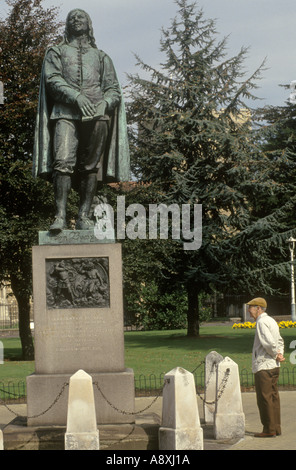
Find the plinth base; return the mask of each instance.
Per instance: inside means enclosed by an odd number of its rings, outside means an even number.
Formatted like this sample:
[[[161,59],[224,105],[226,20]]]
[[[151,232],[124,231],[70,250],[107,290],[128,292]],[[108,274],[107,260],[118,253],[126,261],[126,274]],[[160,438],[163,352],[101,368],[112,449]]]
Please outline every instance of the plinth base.
[[[69,381],[72,374],[33,374],[27,377],[27,426],[66,426],[67,420],[68,386]],[[135,405],[134,382],[134,374],[132,369],[126,369],[122,372],[98,373],[89,373],[92,377],[94,385],[94,392],[97,422],[98,424],[135,423],[134,407]]]
[[[152,417],[148,424],[125,424],[99,425],[98,429],[100,441],[100,450],[113,451],[158,450],[158,432],[159,424],[154,422]],[[61,426],[53,426],[49,427],[43,426],[27,427],[25,419],[17,418],[7,425],[3,431],[5,444],[4,450],[55,450],[65,450],[65,438],[66,428]],[[98,460],[103,455],[99,453],[96,458]],[[106,459],[104,454],[103,462],[106,467]]]

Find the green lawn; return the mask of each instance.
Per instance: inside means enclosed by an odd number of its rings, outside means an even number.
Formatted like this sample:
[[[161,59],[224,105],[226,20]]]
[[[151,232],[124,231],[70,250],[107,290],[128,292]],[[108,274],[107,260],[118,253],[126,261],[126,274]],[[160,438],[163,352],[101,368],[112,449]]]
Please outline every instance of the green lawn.
[[[255,330],[232,330],[230,326],[203,326],[200,331],[201,337],[197,339],[187,338],[186,330],[130,332],[125,332],[125,366],[133,369],[136,377],[141,375],[148,376],[152,374],[159,376],[178,366],[192,372],[204,359],[209,352],[216,351],[224,357],[228,356],[238,364],[240,371],[245,369],[251,373],[251,354]],[[25,380],[26,376],[34,372],[34,362],[23,362],[18,359],[21,353],[19,338],[0,338],[4,346],[5,361],[0,367],[0,384]],[[296,367],[290,363],[289,356],[292,351],[289,347],[291,341],[296,338],[296,329],[281,329],[281,334],[285,341],[285,351],[286,361],[283,367],[290,372]],[[195,372],[199,374],[203,371],[202,366]]]
[[[129,332],[125,334],[125,363],[127,367],[133,368],[136,377],[141,374],[145,375],[154,374],[158,377],[160,373],[164,374],[177,366],[182,367],[192,373],[210,351],[216,351],[224,357],[228,356],[238,364],[240,372],[245,369],[247,373],[251,376],[252,349],[255,331],[250,329],[238,330],[232,330],[230,326],[203,326],[200,331],[201,337],[197,339],[187,338],[185,330],[167,331]],[[281,329],[281,334],[285,342],[285,354],[286,360],[282,367],[283,383],[288,383],[296,385],[296,366],[290,363],[290,355],[292,351],[289,347],[291,341],[296,338],[296,329]],[[203,369],[202,365],[195,373],[199,376]],[[295,368],[295,377],[291,374]]]
[[[230,326],[201,327],[201,337],[197,339],[186,337],[186,330],[167,331],[129,332],[125,334],[125,362],[127,367],[133,367],[135,375],[141,374],[148,375],[152,373],[158,375],[161,373],[165,373],[177,366],[182,367],[187,370],[192,371],[201,363],[209,352],[214,351],[220,353],[223,357],[228,356],[238,363],[241,368],[251,368],[251,353],[253,343],[254,331],[249,330],[243,331],[233,331]]]

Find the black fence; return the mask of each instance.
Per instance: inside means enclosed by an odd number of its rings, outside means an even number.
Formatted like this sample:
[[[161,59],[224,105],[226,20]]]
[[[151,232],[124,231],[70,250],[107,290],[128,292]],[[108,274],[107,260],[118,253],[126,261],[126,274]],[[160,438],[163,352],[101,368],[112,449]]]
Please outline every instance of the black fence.
[[[26,383],[25,381],[13,382],[9,382],[5,384],[4,383],[0,381],[0,404],[1,406],[1,401],[8,403],[12,402],[13,403],[25,403],[26,401],[26,394],[27,396],[26,387]]]
[[[19,325],[18,314],[18,307],[16,301],[8,303],[1,303],[0,301],[0,329],[18,329]]]
[[[163,373],[159,375],[151,374],[147,376],[142,374],[135,376],[135,392],[136,396],[153,396],[161,393],[163,387],[165,374]],[[0,404],[1,406],[1,401],[5,403],[26,403],[26,381],[12,382],[5,383],[0,381]],[[280,388],[284,390],[296,388],[296,366],[292,369],[285,367],[281,367],[279,380],[278,384]],[[252,372],[246,369],[242,369],[240,372],[240,380],[241,388],[242,392],[254,390],[254,376]],[[198,392],[203,392],[205,383],[204,378],[204,371],[198,373],[194,373],[196,388]]]
[[[164,381],[164,374],[157,375],[151,374],[147,376],[140,374],[139,376],[135,376],[135,385],[136,395],[152,395],[159,392],[162,389]],[[292,370],[286,367],[281,367],[278,385],[282,388],[292,388],[296,387],[296,366]],[[251,391],[255,387],[254,374],[245,368],[240,371],[240,382],[242,391]],[[205,386],[204,375],[204,371],[198,373],[194,373],[196,387],[198,391],[203,391]]]

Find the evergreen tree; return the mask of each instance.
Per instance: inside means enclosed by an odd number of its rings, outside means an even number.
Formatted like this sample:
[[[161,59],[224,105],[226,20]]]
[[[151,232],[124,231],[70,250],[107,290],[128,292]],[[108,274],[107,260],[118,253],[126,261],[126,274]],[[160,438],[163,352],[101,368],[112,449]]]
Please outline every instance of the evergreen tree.
[[[264,182],[263,189],[270,192],[271,182],[266,181],[264,163],[261,159],[260,149],[253,137],[252,130],[251,112],[246,103],[256,99],[254,94],[264,63],[247,79],[242,67],[248,51],[243,47],[235,57],[226,58],[227,38],[218,41],[214,21],[205,19],[203,12],[187,0],[176,0],[179,10],[170,27],[162,30],[161,49],[166,58],[159,70],[148,65],[138,58],[138,64],[146,74],[144,79],[137,74],[130,77],[131,89],[131,103],[129,107],[129,121],[137,125],[138,131],[134,131],[133,137],[134,171],[138,178],[153,185],[161,203],[203,204],[203,237],[201,249],[194,251],[184,251],[181,243],[168,262],[175,266],[175,276],[170,276],[170,286],[176,281],[183,284],[188,296],[188,336],[199,336],[199,294],[214,289],[225,292],[245,286],[244,293],[255,288],[257,279],[253,274],[253,267],[247,257],[248,232],[255,234],[255,223],[259,218],[252,215],[252,205],[254,198],[250,197],[260,181]],[[273,224],[268,218],[266,227]],[[261,239],[265,236],[262,226]]]
[[[295,238],[296,234],[295,223],[296,197],[295,189],[296,177],[296,106],[287,102],[285,106],[269,106],[257,109],[254,117],[257,121],[258,127],[256,134],[257,144],[260,148],[260,159],[253,170],[255,185],[251,184],[248,196],[250,204],[252,224],[240,235],[246,238],[245,249],[249,259],[257,265],[256,275],[258,289],[265,289],[268,293],[281,295],[286,294],[290,289],[290,272],[288,242],[289,237]]]

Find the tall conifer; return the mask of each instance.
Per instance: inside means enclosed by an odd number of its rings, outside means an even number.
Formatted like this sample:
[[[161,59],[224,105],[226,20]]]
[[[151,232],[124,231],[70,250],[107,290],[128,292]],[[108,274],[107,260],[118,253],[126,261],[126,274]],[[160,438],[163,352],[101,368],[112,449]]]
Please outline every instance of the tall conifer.
[[[256,238],[256,226],[273,228],[272,216],[266,219],[267,212],[256,215],[253,210],[255,200],[253,196],[260,183],[266,195],[272,193],[272,182],[266,176],[266,160],[261,158],[260,143],[253,137],[251,105],[265,62],[254,73],[246,77],[244,64],[248,51],[243,46],[235,57],[227,57],[227,38],[218,41],[215,21],[204,17],[204,12],[188,0],[176,0],[178,15],[173,19],[169,28],[162,30],[161,49],[165,59],[159,68],[150,66],[137,57],[138,65],[142,70],[142,77],[138,74],[130,76],[131,88],[131,103],[129,107],[129,119],[134,125],[133,143],[134,171],[138,178],[153,185],[161,203],[203,204],[203,239],[201,249],[194,251],[184,251],[181,246],[168,262],[176,269],[170,278],[170,285],[175,281],[183,284],[188,294],[188,336],[199,336],[199,308],[198,297],[201,292],[209,292],[216,289],[223,292],[239,290],[246,293],[255,288],[269,287],[267,279],[263,280],[252,274],[255,253],[268,253],[261,250],[258,243],[269,235],[263,230]],[[254,244],[248,244],[249,233]],[[265,259],[266,264],[272,261]]]

